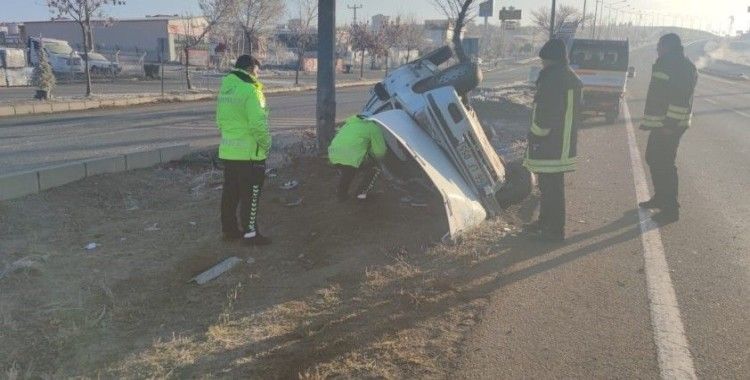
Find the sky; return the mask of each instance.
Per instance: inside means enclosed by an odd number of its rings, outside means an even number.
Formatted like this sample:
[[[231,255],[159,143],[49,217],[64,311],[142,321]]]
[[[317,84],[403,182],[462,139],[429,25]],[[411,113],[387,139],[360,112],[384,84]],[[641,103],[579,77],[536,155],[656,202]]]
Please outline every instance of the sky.
[[[725,33],[729,30],[729,15],[735,15],[735,30],[750,28],[750,16],[747,12],[750,0],[604,0],[606,4],[624,3],[612,6],[615,8],[625,6],[627,10],[632,12],[647,11],[663,13],[662,22],[670,24],[677,22],[674,16],[681,16],[688,23],[700,24]],[[355,5],[362,5],[358,12],[358,18],[368,18],[379,13],[390,15],[400,14],[413,15],[418,19],[439,18],[440,14],[432,5],[431,0],[337,0],[337,23],[341,24],[352,21],[352,11],[346,6]],[[107,9],[109,15],[116,17],[141,17],[147,14],[182,14],[186,12],[198,13],[197,0],[126,0],[126,5]],[[45,5],[46,0],[0,0],[0,21],[24,21],[49,19],[50,14]],[[522,9],[527,20],[529,11],[551,3],[551,0],[495,0],[496,7],[511,6]],[[585,1],[589,10],[593,9],[594,0],[558,0],[559,4],[571,5],[582,9]],[[287,0],[288,8],[293,8],[296,0]]]

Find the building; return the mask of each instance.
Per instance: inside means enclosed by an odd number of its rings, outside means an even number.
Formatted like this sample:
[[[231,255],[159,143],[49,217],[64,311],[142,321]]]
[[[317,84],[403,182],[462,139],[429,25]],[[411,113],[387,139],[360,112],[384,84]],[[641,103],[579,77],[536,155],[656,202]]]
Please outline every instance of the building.
[[[390,17],[385,15],[379,14],[375,15],[371,19],[372,30],[377,33],[381,31],[385,26],[387,26],[390,21]]]
[[[426,39],[429,40],[431,45],[436,46],[441,46],[445,44],[453,38],[453,24],[448,20],[425,20],[425,31]]]
[[[186,35],[201,35],[206,21],[200,17],[187,19],[176,15],[156,15],[143,18],[110,20],[92,20],[92,31],[95,44],[95,50],[106,52],[136,53],[144,56],[145,61],[157,61],[161,55],[165,61],[176,61],[180,59],[182,41]],[[60,39],[68,41],[75,50],[83,51],[83,39],[81,29],[78,23],[69,19],[55,19],[57,20],[24,22],[22,40],[30,36]]]
[[[21,26],[17,23],[0,23],[0,46],[17,46],[21,44],[21,40],[20,33]]]

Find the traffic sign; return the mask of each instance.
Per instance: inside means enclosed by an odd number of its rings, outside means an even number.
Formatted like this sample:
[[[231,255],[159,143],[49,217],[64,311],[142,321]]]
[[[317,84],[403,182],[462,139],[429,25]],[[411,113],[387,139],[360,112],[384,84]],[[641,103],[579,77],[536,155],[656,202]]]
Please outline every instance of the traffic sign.
[[[513,7],[508,7],[510,8],[503,7],[500,11],[499,15],[499,19],[502,21],[513,20],[521,20],[522,18],[522,10],[520,9],[516,9]]]
[[[479,17],[492,17],[494,13],[494,0],[489,0],[479,4]]]

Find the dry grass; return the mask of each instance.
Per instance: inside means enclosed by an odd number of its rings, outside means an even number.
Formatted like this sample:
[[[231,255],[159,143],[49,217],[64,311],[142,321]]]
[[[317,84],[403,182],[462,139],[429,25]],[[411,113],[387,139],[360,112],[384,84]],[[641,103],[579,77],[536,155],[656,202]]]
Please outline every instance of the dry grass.
[[[263,250],[219,242],[217,173],[208,162],[188,162],[161,168],[100,177],[13,202],[0,203],[0,234],[12,237],[0,240],[0,264],[6,265],[27,257],[37,263],[33,270],[18,270],[0,279],[0,373],[9,378],[43,377],[168,378],[205,377],[236,378],[446,378],[460,353],[460,342],[479,316],[488,294],[497,287],[497,274],[486,269],[485,262],[502,259],[507,251],[506,242],[516,229],[502,220],[489,221],[452,245],[437,244],[445,229],[440,202],[425,209],[400,206],[398,193],[384,192],[373,205],[340,204],[330,198],[334,173],[315,159],[296,162],[268,185],[263,204],[263,228],[276,238],[274,246]],[[228,256],[254,257],[254,264],[243,264],[203,287],[186,283],[192,276]],[[282,195],[276,185],[290,178],[300,179],[305,205],[291,210],[273,201]],[[102,245],[92,252],[81,248],[92,240]]]

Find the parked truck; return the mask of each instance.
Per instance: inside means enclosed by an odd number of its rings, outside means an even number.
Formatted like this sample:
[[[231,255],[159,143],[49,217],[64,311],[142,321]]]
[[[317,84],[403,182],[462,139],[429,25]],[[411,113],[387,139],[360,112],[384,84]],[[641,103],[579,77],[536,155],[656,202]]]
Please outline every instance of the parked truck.
[[[635,69],[629,66],[629,42],[625,40],[602,40],[574,39],[569,47],[570,65],[583,83],[583,107],[582,111],[590,116],[605,116],[607,123],[613,123],[618,118],[626,89],[627,78],[635,75]]]
[[[37,66],[39,59],[39,49],[42,48],[46,51],[52,69],[55,74],[72,75],[80,74],[84,72],[83,60],[79,54],[73,50],[67,41],[47,38],[30,37],[27,42],[28,54],[27,53],[29,66]]]

